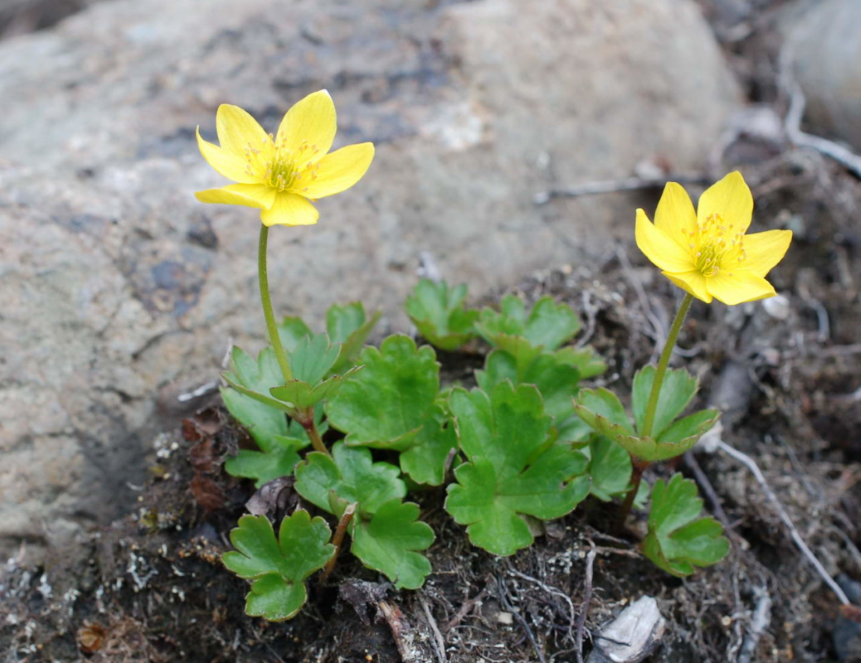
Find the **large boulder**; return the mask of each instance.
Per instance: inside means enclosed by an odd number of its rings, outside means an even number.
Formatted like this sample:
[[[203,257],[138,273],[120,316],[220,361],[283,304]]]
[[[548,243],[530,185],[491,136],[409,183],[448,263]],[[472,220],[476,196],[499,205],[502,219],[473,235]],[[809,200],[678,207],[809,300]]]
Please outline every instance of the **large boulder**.
[[[0,455],[0,553],[26,542],[32,551],[111,515],[131,501],[151,435],[182,412],[176,395],[215,378],[230,340],[254,351],[262,345],[264,329],[256,294],[257,214],[251,209],[202,206],[191,193],[222,182],[196,152],[194,128],[213,139],[215,110],[222,101],[240,104],[273,130],[288,106],[315,89],[329,88],[339,112],[339,144],[370,140],[378,144],[377,158],[365,179],[353,190],[322,202],[318,227],[273,230],[271,241],[271,279],[277,310],[318,321],[329,303],[357,299],[384,310],[391,326],[406,328],[398,306],[412,284],[419,251],[430,250],[447,279],[468,281],[475,292],[505,284],[538,267],[579,260],[606,249],[616,230],[630,237],[633,214],[627,195],[559,201],[538,208],[532,196],[551,185],[629,175],[642,159],[658,159],[677,171],[699,170],[739,96],[708,28],[691,0],[559,0],[524,4],[515,0],[439,3],[243,0],[118,0],[96,4],[50,30],[0,42],[0,96],[5,100],[0,128]]]

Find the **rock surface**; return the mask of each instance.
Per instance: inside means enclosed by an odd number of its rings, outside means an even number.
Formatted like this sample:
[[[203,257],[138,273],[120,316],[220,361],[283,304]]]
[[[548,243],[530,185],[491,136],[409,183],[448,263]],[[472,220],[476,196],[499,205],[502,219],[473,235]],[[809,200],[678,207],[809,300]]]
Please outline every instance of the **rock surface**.
[[[861,28],[861,4],[855,0],[806,0],[790,5],[783,15],[782,26],[785,37],[786,60],[792,66],[792,74],[806,97],[805,115],[814,132],[844,141],[861,151],[861,68],[857,65],[861,58],[861,40],[858,33]]]
[[[391,326],[405,328],[398,306],[413,283],[419,251],[430,250],[447,279],[469,281],[474,293],[513,281],[534,268],[579,260],[606,247],[615,229],[630,236],[633,200],[625,196],[583,198],[534,207],[533,193],[552,185],[630,175],[643,159],[664,160],[675,172],[699,170],[739,96],[710,33],[693,2],[678,0],[625,0],[603,4],[582,0],[536,3],[525,13],[515,0],[417,4],[386,0],[359,3],[208,0],[204,13],[195,0],[115,0],[94,5],[50,30],[0,42],[0,92],[4,101],[0,139],[0,554],[27,544],[32,552],[112,515],[134,497],[129,485],[141,479],[147,438],[182,412],[175,396],[215,377],[230,339],[253,351],[261,345],[263,328],[255,287],[256,214],[248,209],[206,207],[193,200],[193,191],[222,183],[196,152],[194,127],[213,138],[215,109],[222,101],[242,105],[273,130],[287,107],[314,89],[329,88],[340,112],[337,145],[372,139],[378,145],[377,159],[359,187],[320,203],[321,223],[313,228],[276,229],[270,241],[271,280],[277,309],[316,321],[331,302],[358,299],[384,310]]]

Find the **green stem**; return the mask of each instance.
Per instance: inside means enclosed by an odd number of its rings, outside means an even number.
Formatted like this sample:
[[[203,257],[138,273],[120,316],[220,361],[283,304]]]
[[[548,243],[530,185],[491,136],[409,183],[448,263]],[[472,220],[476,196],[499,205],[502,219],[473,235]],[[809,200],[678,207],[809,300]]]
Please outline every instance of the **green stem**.
[[[651,434],[664,377],[683,322],[693,300],[693,295],[687,294],[681,304],[673,322],[664,346],[654,378],[647,406],[642,430],[640,432],[640,437],[649,437]]]
[[[305,429],[315,451],[319,452],[331,457],[331,454],[325,445],[313,420],[313,408],[307,419],[299,419]]]
[[[261,222],[261,228],[259,242],[258,265],[259,289],[270,342],[274,350],[284,378],[286,382],[293,380],[293,376],[289,361],[281,341],[274,315],[270,295],[267,272],[267,249],[269,228]]]
[[[615,529],[619,532],[623,531],[624,526],[638,492],[644,472],[649,466],[651,462],[640,460],[631,455],[632,467],[632,487],[629,491],[618,513],[618,518]]]

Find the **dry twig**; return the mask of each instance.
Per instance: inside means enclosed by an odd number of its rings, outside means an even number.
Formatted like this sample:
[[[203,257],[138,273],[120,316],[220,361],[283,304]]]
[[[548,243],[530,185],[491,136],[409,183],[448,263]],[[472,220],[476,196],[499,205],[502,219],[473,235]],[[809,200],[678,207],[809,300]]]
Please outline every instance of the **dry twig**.
[[[584,583],[584,596],[577,622],[577,627],[575,644],[576,648],[575,650],[577,663],[583,663],[583,656],[582,652],[585,624],[593,591],[593,573],[594,561],[597,553],[594,544],[586,557],[586,565]]]
[[[433,643],[435,652],[440,663],[447,663],[445,651],[445,643],[443,637],[428,605],[423,595],[419,593],[418,598],[427,620],[434,635]]]
[[[509,602],[508,591],[502,576],[498,576],[499,597],[507,611],[511,613],[521,626],[530,642],[540,662],[541,663],[546,663],[543,653],[537,642],[533,633],[526,620],[514,606]]]
[[[771,612],[772,600],[764,587],[754,590],[758,597],[757,603],[754,612],[749,631],[737,659],[737,663],[750,663],[753,659],[755,651],[763,632],[767,629],[771,618]]]
[[[746,466],[750,470],[777,512],[782,521],[789,530],[792,538],[798,548],[813,566],[822,579],[834,593],[843,605],[851,605],[847,596],[826,570],[804,541],[791,519],[771,489],[757,464],[753,459],[722,441],[718,441],[717,447]]]

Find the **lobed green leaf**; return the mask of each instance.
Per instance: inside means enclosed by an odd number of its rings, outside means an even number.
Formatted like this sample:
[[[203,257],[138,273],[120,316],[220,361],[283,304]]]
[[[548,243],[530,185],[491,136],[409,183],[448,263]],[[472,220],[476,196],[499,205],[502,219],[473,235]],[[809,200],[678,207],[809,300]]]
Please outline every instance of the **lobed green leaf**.
[[[541,297],[534,305],[528,316],[522,300],[514,295],[507,295],[501,300],[499,313],[487,307],[481,311],[479,319],[475,326],[476,331],[490,344],[499,347],[505,336],[518,336],[524,338],[533,346],[552,352],[575,336],[580,328],[580,322],[576,313],[566,304],[556,304],[550,296]]]
[[[663,570],[680,577],[691,575],[697,567],[707,567],[715,564],[725,557],[729,550],[729,542],[722,536],[723,528],[717,521],[710,517],[698,519],[702,509],[703,500],[699,497],[695,483],[676,473],[667,485],[662,479],[657,481],[652,490],[652,505],[648,523],[649,533],[643,543],[643,553]]]
[[[444,281],[436,283],[428,279],[421,279],[407,298],[405,304],[405,311],[424,338],[436,347],[445,350],[455,350],[475,336],[473,325],[479,314],[478,310],[466,310],[464,305],[467,295],[467,286],[463,284],[450,288]]]
[[[246,601],[246,613],[252,616],[262,616],[271,621],[283,621],[295,616],[307,598],[304,580],[315,571],[323,567],[334,553],[334,546],[329,543],[331,531],[322,518],[311,519],[307,511],[300,510],[282,520],[277,541],[271,524],[265,516],[242,516],[238,528],[231,531],[230,538],[236,551],[222,554],[222,563],[239,577],[255,580]]]

